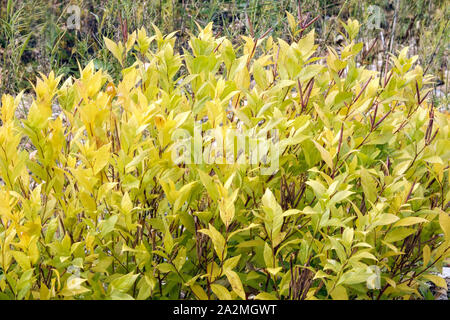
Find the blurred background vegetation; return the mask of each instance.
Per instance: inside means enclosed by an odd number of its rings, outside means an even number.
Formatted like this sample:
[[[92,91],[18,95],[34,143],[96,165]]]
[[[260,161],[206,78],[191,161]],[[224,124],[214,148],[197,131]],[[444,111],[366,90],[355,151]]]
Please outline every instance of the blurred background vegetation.
[[[0,0],[0,94],[29,90],[38,72],[47,73],[52,69],[58,74],[69,74],[78,76],[78,63],[83,66],[92,59],[96,66],[104,68],[113,74],[118,69],[103,43],[103,35],[116,40],[122,40],[126,31],[130,32],[143,26],[152,34],[152,22],[164,33],[179,31],[176,45],[180,51],[186,44],[190,32],[196,32],[196,23],[202,26],[213,20],[216,33],[231,38],[238,44],[243,42],[239,35],[248,35],[253,32],[257,37],[271,28],[270,35],[288,40],[290,36],[285,10],[297,16],[298,0],[85,0],[62,1],[48,0]],[[324,49],[326,45],[336,45],[340,40],[339,33],[342,29],[339,20],[358,19],[362,25],[358,41],[364,41],[366,52],[374,44],[368,55],[362,54],[364,58],[361,62],[381,72],[389,52],[395,53],[404,46],[410,46],[409,54],[417,54],[424,69],[436,76],[434,98],[448,106],[448,101],[449,1],[443,0],[300,0],[302,14],[319,18],[308,28],[316,28],[317,39]],[[80,29],[76,30],[66,27],[71,18],[73,5],[80,7]]]

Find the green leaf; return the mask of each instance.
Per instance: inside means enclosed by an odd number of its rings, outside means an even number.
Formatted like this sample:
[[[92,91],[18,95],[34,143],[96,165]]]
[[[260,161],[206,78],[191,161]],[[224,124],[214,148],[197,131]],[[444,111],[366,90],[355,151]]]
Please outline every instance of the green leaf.
[[[314,191],[314,192],[318,198],[323,198],[327,190],[326,189],[321,183],[315,180],[310,180],[306,182],[306,184],[312,187]]]
[[[383,214],[379,216],[376,221],[373,225],[376,226],[390,225],[400,220],[400,218],[392,214]]]
[[[110,154],[110,144],[106,144],[99,149],[97,151],[94,158],[94,165],[93,167],[94,175],[98,174],[108,163]]]
[[[22,269],[23,271],[27,270],[31,268],[31,264],[29,256],[24,253],[25,252],[17,251],[11,251],[12,254],[14,258]]]
[[[378,259],[372,254],[366,251],[361,251],[363,252],[357,252],[353,257],[356,259],[364,259],[362,258],[378,261]]]
[[[336,251],[337,254],[341,263],[345,261],[347,257],[344,249],[342,245],[337,240],[332,237],[329,237],[331,244],[332,248]]]
[[[412,234],[416,232],[416,230],[415,229],[401,228],[397,228],[392,230],[386,235],[385,240],[385,241],[389,243],[398,241],[402,240]]]
[[[278,237],[283,221],[283,211],[281,207],[276,200],[271,190],[267,188],[261,200],[263,205],[263,208],[265,212],[265,218],[266,228],[270,233],[269,235],[272,241]]]
[[[211,238],[214,248],[219,259],[223,261],[225,259],[226,255],[226,242],[222,234],[215,229],[213,225],[209,224],[209,229],[202,229],[198,231],[201,232],[207,235]]]
[[[269,293],[266,292],[262,292],[257,295],[256,295],[254,299],[257,300],[277,300],[279,299],[275,296]]]
[[[335,194],[331,199],[330,201],[330,205],[341,202],[342,200],[347,199],[350,195],[354,194],[354,192],[346,190],[342,191],[340,191]]]
[[[118,215],[114,215],[103,221],[100,228],[101,234],[104,237],[108,234],[113,231],[119,217]]]
[[[232,298],[230,292],[224,286],[217,284],[211,284],[211,289],[216,296],[221,300],[232,300]]]
[[[394,224],[394,227],[408,226],[420,223],[424,223],[429,221],[425,219],[418,217],[408,217],[401,219]]]
[[[125,193],[122,198],[121,203],[121,207],[125,214],[130,214],[133,208],[133,204],[130,197],[128,192],[125,192]]]
[[[229,270],[228,269],[225,273],[227,278],[230,283],[232,287],[234,292],[242,299],[244,300],[247,298],[246,297],[241,280],[240,279],[236,272]]]
[[[264,244],[264,248],[263,255],[265,264],[267,268],[269,268],[273,267],[273,256],[272,249],[268,243],[267,242]]]
[[[321,72],[324,68],[322,65],[315,64],[311,64],[301,69],[300,73],[299,74],[299,80],[303,82],[307,81],[312,78],[314,77]]]
[[[201,286],[197,284],[194,284],[190,286],[191,290],[192,290],[197,298],[201,300],[208,300],[208,297],[204,290]]]
[[[330,293],[330,294],[334,301],[335,300],[349,300],[348,296],[347,291],[344,286],[336,286]]]
[[[265,89],[269,86],[269,84],[266,76],[266,72],[262,66],[256,61],[253,64],[252,69],[253,67],[253,74],[255,81],[258,86],[264,90]]]
[[[352,243],[354,235],[354,230],[351,228],[346,228],[343,233],[342,239],[344,244],[348,247],[350,247]]]
[[[431,250],[429,246],[427,245],[426,244],[423,248],[423,266],[426,267],[427,267],[429,262],[430,262],[431,254]]]
[[[225,261],[223,265],[223,269],[226,270],[230,269],[230,270],[234,269],[237,265],[241,257],[240,253],[239,255],[230,258]]]
[[[63,289],[60,294],[64,296],[71,296],[85,293],[90,291],[90,290],[80,285],[88,280],[76,277],[69,277]]]
[[[213,180],[214,179],[201,170],[198,170],[199,176],[200,176],[200,180],[204,186],[207,191],[209,196],[215,201],[218,201],[219,198],[219,194],[216,186]]]
[[[195,181],[192,182],[183,186],[178,192],[178,196],[175,201],[174,206],[174,213],[178,212],[178,211],[188,199],[194,186],[195,186],[197,182]]]
[[[175,259],[173,261],[174,264],[177,269],[180,270],[186,262],[187,255],[186,254],[187,249],[185,247],[181,247],[183,248],[180,248]]]
[[[295,20],[294,16],[287,11],[286,12],[286,16],[288,21],[289,27],[292,33],[294,33],[296,31],[297,25],[296,18]]]
[[[111,40],[105,37],[104,36],[104,41],[107,48],[119,62],[122,66],[123,62],[123,59],[124,49],[122,44],[117,44]]]
[[[333,161],[331,156],[329,152],[319,144],[315,141],[313,139],[312,141],[320,153],[322,158],[330,169],[333,169]]]
[[[365,168],[361,168],[360,172],[361,176],[361,182],[366,199],[373,203],[376,200],[377,196],[377,186],[375,181],[372,177],[370,173]]]
[[[131,273],[124,275],[114,279],[115,280],[111,281],[109,288],[108,286],[108,291],[110,292],[114,292],[127,293],[131,288],[139,275],[135,275],[132,271]]]
[[[115,300],[134,300],[134,299],[131,295],[118,291],[113,291],[110,296],[110,299]]]
[[[151,150],[145,150],[141,152],[130,161],[125,167],[127,173],[131,172],[137,165],[141,164],[148,155],[150,151]]]
[[[446,289],[444,290],[448,290],[447,283],[445,279],[439,276],[430,274],[426,274],[421,277],[431,281],[432,282],[437,286]]]
[[[159,263],[157,267],[159,271],[163,273],[176,272],[173,265],[168,263],[164,263],[166,262],[160,264]]]
[[[445,237],[448,241],[450,238],[450,218],[449,214],[441,210],[439,216],[439,223],[443,231],[444,231]]]

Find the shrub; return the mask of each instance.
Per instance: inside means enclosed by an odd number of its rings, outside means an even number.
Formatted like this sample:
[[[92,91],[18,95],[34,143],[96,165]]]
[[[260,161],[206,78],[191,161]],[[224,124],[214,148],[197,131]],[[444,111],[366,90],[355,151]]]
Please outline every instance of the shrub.
[[[407,58],[407,47],[394,57],[384,79],[356,64],[355,59],[363,44],[353,42],[360,25],[351,19],[344,26],[347,32],[342,48],[329,48],[326,57],[317,57],[313,31],[293,30],[300,39],[288,43],[280,39],[242,37],[245,45],[236,49],[228,39],[214,37],[210,24],[191,38],[183,56],[173,51],[175,33],[164,37],[157,28],[150,38],[143,29],[129,35],[126,43],[115,43],[106,38],[104,43],[123,67],[121,79],[114,79],[91,63],[84,68],[79,79],[69,78],[60,86],[61,77],[41,75],[34,88],[35,97],[24,120],[14,114],[22,96],[3,96],[1,106],[0,149],[0,296],[7,299],[308,299],[368,299],[419,298],[427,293],[427,280],[444,287],[445,281],[435,275],[449,255],[450,226],[448,169],[450,144],[448,117],[434,110],[426,99],[431,76],[424,76],[421,66],[412,67],[417,57]],[[135,56],[133,65],[126,65],[129,56]]]

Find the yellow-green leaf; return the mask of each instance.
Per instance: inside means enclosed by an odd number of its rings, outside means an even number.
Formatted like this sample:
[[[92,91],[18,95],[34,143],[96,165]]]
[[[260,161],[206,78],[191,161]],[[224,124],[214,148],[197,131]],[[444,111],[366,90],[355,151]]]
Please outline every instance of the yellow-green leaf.
[[[418,217],[408,217],[401,219],[394,224],[394,227],[407,226],[413,225],[415,224],[429,222],[426,219]]]
[[[236,272],[229,270],[228,269],[225,273],[227,278],[230,283],[232,287],[234,292],[241,298],[245,301],[246,297],[241,280],[240,279]]]
[[[232,298],[230,292],[224,286],[217,284],[211,284],[211,289],[216,296],[221,300],[232,300]]]

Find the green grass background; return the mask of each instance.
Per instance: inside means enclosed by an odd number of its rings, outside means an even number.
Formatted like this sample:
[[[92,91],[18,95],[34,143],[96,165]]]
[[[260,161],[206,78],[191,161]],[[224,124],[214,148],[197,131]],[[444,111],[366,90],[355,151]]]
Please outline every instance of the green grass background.
[[[298,7],[297,0],[122,0],[79,0],[75,1],[35,0],[0,0],[0,93],[16,93],[22,90],[30,90],[37,74],[54,70],[57,74],[78,75],[78,64],[84,65],[91,60],[114,75],[118,69],[103,43],[103,35],[118,41],[124,38],[123,30],[130,32],[143,26],[152,34],[152,22],[165,33],[178,31],[177,48],[187,47],[188,33],[196,31],[196,23],[203,26],[213,20],[215,32],[233,39],[237,45],[242,43],[240,35],[249,35],[252,29],[257,36],[272,28],[272,37],[289,38],[289,30],[285,10],[297,17]],[[326,45],[334,45],[341,29],[338,19],[346,21],[349,17],[360,20],[362,26],[358,40],[368,45],[378,37],[376,45],[364,61],[380,70],[389,52],[395,52],[406,44],[411,47],[410,54],[418,54],[420,64],[436,77],[435,98],[447,101],[448,92],[449,2],[444,0],[374,0],[370,1],[348,0],[302,0],[301,5],[302,14],[320,18],[309,28],[315,28],[319,42],[324,49]],[[72,4],[81,8],[80,30],[71,30],[66,27],[70,14],[67,10]]]

